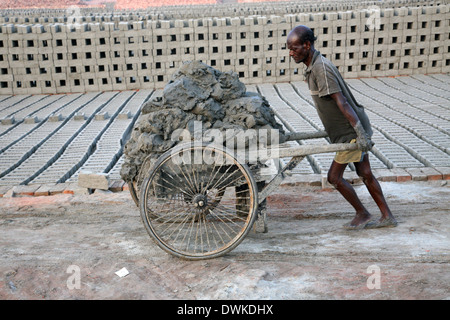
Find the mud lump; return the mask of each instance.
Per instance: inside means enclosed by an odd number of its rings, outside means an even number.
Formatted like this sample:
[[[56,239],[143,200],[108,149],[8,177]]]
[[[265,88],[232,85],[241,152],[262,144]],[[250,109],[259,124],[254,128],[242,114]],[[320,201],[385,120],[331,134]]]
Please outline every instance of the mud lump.
[[[258,93],[247,92],[244,84],[240,82],[236,73],[232,72],[221,72],[199,61],[185,62],[172,77],[163,90],[163,95],[150,100],[142,107],[140,115],[134,126],[130,138],[124,148],[124,161],[120,173],[123,180],[127,182],[133,181],[139,173],[139,169],[146,158],[156,159],[179,142],[173,138],[174,131],[178,129],[186,129],[193,133],[195,121],[201,122],[202,135],[215,128],[223,131],[232,129],[238,132],[244,130],[277,129],[282,140],[284,132],[280,124],[276,122],[273,112],[265,98]]]

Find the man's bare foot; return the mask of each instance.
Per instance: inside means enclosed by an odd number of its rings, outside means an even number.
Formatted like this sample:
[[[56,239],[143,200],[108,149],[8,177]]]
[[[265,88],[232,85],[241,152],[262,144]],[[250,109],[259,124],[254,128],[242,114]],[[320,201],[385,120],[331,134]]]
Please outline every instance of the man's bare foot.
[[[357,213],[355,217],[351,222],[344,224],[344,226],[343,227],[348,230],[359,230],[365,228],[365,227],[371,220],[371,215],[367,212],[359,214]]]
[[[388,216],[390,217],[383,217],[378,220],[372,221],[366,224],[365,228],[368,229],[378,228],[389,227],[395,227],[399,224],[393,216]]]

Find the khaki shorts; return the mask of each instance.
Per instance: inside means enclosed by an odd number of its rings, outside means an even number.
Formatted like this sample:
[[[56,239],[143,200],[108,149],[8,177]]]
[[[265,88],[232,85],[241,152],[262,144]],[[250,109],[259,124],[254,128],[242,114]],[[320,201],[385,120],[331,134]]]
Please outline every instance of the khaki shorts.
[[[340,164],[347,164],[353,162],[361,162],[364,156],[364,153],[360,150],[356,149],[358,150],[343,151],[337,152],[335,156],[334,161],[335,161]],[[356,139],[352,139],[349,143],[356,143]]]

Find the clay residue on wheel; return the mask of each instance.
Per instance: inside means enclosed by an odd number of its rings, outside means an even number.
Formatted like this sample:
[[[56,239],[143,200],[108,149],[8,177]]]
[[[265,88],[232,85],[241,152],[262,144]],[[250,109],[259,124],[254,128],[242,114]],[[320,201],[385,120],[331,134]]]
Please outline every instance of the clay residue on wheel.
[[[174,139],[174,132],[178,129],[186,129],[194,135],[194,126],[195,120],[201,122],[202,136],[208,136],[208,132],[218,129],[222,132],[228,132],[226,138],[230,140],[230,132],[238,133],[244,130],[277,129],[279,133],[280,139],[283,140],[284,133],[280,124],[276,122],[273,111],[265,98],[256,92],[247,92],[245,86],[234,72],[221,72],[199,61],[185,62],[167,84],[164,89],[162,97],[157,97],[147,102],[143,107],[129,139],[124,148],[124,162],[120,172],[122,179],[128,182],[134,181],[139,173],[139,169],[146,158],[155,159],[178,143],[179,139]],[[255,134],[255,140],[248,143],[258,143],[259,134]]]

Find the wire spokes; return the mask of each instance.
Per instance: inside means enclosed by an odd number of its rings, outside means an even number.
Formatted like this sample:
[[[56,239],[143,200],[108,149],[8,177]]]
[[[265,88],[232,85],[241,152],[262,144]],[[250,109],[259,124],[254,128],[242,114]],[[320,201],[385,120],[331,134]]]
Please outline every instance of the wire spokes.
[[[248,171],[233,159],[217,164],[198,163],[194,164],[185,164],[175,161],[179,155],[171,153],[155,167],[153,172],[147,180],[143,193],[145,199],[141,212],[150,232],[156,239],[159,245],[168,251],[184,257],[207,257],[222,252],[227,252],[240,242],[254,221],[255,201],[255,189]],[[191,152],[198,152],[193,147]],[[224,152],[224,156],[231,156]]]

